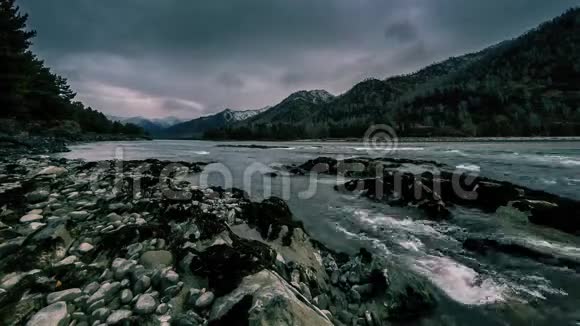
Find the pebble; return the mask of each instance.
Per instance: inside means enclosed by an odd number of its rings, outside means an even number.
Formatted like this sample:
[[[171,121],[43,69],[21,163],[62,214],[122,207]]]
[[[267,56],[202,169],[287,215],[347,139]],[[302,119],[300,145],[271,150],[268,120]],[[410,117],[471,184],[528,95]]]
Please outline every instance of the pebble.
[[[82,293],[81,289],[77,288],[71,288],[73,289],[62,290],[64,291],[55,292],[48,294],[46,300],[49,305],[59,301],[69,302],[72,301],[81,295]]]
[[[86,242],[79,245],[78,249],[80,253],[85,254],[93,250],[94,248],[93,244],[87,243]]]
[[[157,306],[157,303],[155,299],[152,295],[148,294],[143,294],[145,295],[140,296],[135,305],[134,311],[138,314],[144,315],[154,312]]]
[[[126,304],[130,303],[133,298],[133,295],[130,289],[124,289],[121,293],[121,298],[120,296],[121,302],[121,303]]]
[[[34,214],[29,214],[21,217],[20,220],[21,223],[27,223],[42,220],[43,218],[43,216],[42,215]]]
[[[163,303],[159,305],[156,310],[155,313],[159,315],[163,315],[168,312],[169,308],[168,304],[164,303]]]
[[[109,316],[106,321],[106,323],[110,325],[114,325],[119,323],[131,317],[133,313],[129,310],[117,310],[112,312]]]
[[[215,296],[213,292],[209,291],[204,293],[196,300],[195,305],[197,308],[201,309],[205,308],[209,306],[213,303]]]
[[[161,250],[157,251],[148,251],[142,254],[139,262],[147,268],[153,269],[158,268],[162,266],[171,266],[173,262],[173,257],[170,251]]]

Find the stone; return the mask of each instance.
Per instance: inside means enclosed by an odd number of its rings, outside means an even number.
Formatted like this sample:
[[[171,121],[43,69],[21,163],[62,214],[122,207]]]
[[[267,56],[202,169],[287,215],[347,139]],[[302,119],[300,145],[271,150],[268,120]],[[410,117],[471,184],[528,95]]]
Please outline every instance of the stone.
[[[85,243],[81,243],[78,248],[78,250],[80,253],[85,254],[93,250],[94,248],[95,247],[91,244],[86,242]]]
[[[83,292],[86,294],[91,295],[97,291],[99,289],[100,285],[99,283],[95,282],[90,282],[83,290]]]
[[[43,218],[43,216],[42,215],[34,214],[28,214],[21,217],[20,220],[21,223],[27,223],[42,220]]]
[[[307,300],[311,301],[312,299],[311,291],[310,290],[308,286],[304,283],[300,283],[299,285],[300,291],[304,296]]]
[[[188,293],[188,303],[190,306],[194,306],[197,300],[201,294],[201,289],[191,288]]]
[[[133,315],[132,311],[123,309],[124,310],[116,310],[111,313],[108,317],[106,321],[107,325],[112,325],[119,324],[119,323],[128,319]]]
[[[173,256],[170,251],[161,250],[157,251],[148,251],[142,254],[139,262],[147,268],[154,269],[158,268],[162,266],[171,266],[173,262]]]
[[[154,312],[157,306],[157,303],[155,299],[152,295],[148,294],[144,294],[139,297],[139,298],[136,303],[134,309],[137,314],[144,315]]]
[[[159,315],[163,315],[168,312],[169,308],[169,305],[165,303],[163,303],[159,305],[156,310],[155,313]]]
[[[48,191],[44,190],[38,190],[27,194],[26,196],[27,200],[31,203],[38,203],[47,200],[49,196],[50,195]]]
[[[127,246],[127,253],[129,256],[133,256],[139,254],[143,249],[143,245],[140,243],[137,243]]]
[[[81,210],[83,211],[74,211],[70,213],[69,212],[69,217],[74,220],[84,220],[90,215],[87,211]]]
[[[254,325],[332,325],[331,321],[319,310],[314,306],[302,301],[296,296],[298,292],[277,273],[267,270],[263,270],[255,274],[245,277],[236,289],[230,293],[215,300],[209,316],[209,324],[235,324],[240,322],[240,318],[248,318]]]
[[[56,302],[42,309],[32,316],[26,325],[29,326],[67,326],[70,318],[68,308],[66,302]]]
[[[94,310],[91,315],[92,316],[94,320],[103,321],[104,321],[108,318],[111,313],[110,309],[106,308],[107,307],[104,307]]]
[[[132,260],[127,260],[122,258],[118,258],[113,261],[112,266],[111,268],[114,273],[114,275],[115,279],[120,280],[124,279],[124,278],[130,274],[132,270],[137,264],[137,262]]]
[[[91,313],[96,310],[105,306],[105,301],[106,300],[102,299],[90,304],[87,308],[87,312]]]
[[[57,292],[54,292],[47,295],[47,304],[49,304],[50,305],[59,301],[69,302],[72,301],[81,295],[82,293],[81,289],[77,288],[71,288],[73,289],[69,289]]]
[[[47,224],[45,223],[33,222],[27,225],[33,230],[37,230],[46,226]]]
[[[144,275],[138,279],[133,288],[134,292],[137,294],[139,294],[145,292],[151,285],[151,278],[148,276]]]
[[[36,174],[37,176],[50,175],[60,176],[68,172],[68,171],[66,168],[54,166],[50,166],[43,169]]]
[[[119,291],[121,287],[119,282],[114,282],[112,283],[106,282],[101,285],[99,289],[87,299],[87,304],[91,304],[97,301],[101,300],[110,301]]]
[[[121,303],[126,304],[130,303],[133,298],[133,295],[130,289],[124,289],[121,293],[121,298],[120,296]]]
[[[111,222],[113,222],[122,221],[122,217],[119,215],[115,213],[110,213],[106,218]]]
[[[328,308],[330,304],[330,300],[327,294],[320,294],[320,295],[314,298],[313,301],[319,308],[323,310],[328,309]]]
[[[215,298],[214,292],[208,291],[198,296],[200,297],[196,300],[195,305],[198,309],[202,309],[206,308],[212,304]]]
[[[54,264],[53,267],[57,268],[62,267],[68,266],[72,265],[78,261],[78,257],[73,255],[71,255]]]

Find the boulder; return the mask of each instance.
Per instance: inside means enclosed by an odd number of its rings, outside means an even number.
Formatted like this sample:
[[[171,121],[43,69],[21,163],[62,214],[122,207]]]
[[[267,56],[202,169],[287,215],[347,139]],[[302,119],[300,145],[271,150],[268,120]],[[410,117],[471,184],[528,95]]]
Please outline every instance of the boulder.
[[[43,218],[43,216],[42,215],[34,214],[28,214],[21,217],[20,220],[21,223],[27,223],[42,220]]]
[[[68,172],[68,171],[66,168],[54,166],[50,166],[43,169],[37,173],[37,176],[50,175],[60,176]]]
[[[253,275],[245,277],[237,288],[229,294],[216,300],[212,307],[209,320],[211,325],[232,324],[269,325],[333,325],[326,315],[313,305],[309,304],[298,292],[279,275],[272,271],[264,270]]]
[[[144,315],[149,314],[154,312],[157,307],[157,303],[155,298],[150,294],[144,294],[140,296],[139,296],[134,309],[137,314]]]
[[[81,289],[77,288],[72,288],[74,289],[69,289],[57,292],[54,292],[47,295],[47,302],[49,305],[59,301],[69,302],[72,301],[81,295],[82,293]]]
[[[215,296],[213,292],[209,291],[200,295],[198,299],[196,300],[195,305],[198,309],[203,309],[209,306],[213,303]]]
[[[170,251],[160,250],[158,251],[148,251],[142,254],[140,259],[140,263],[147,268],[154,269],[158,268],[162,266],[171,266],[173,263],[173,256]]]
[[[56,302],[42,309],[32,316],[26,325],[29,326],[67,326],[69,322],[70,317],[69,316],[67,304],[64,302]]]
[[[111,313],[108,317],[106,321],[107,325],[115,325],[129,319],[132,315],[132,311],[123,309],[124,310],[116,310]]]
[[[35,204],[33,203],[38,203],[47,200],[49,196],[50,195],[48,191],[44,190],[38,190],[27,194],[26,197],[29,202]]]

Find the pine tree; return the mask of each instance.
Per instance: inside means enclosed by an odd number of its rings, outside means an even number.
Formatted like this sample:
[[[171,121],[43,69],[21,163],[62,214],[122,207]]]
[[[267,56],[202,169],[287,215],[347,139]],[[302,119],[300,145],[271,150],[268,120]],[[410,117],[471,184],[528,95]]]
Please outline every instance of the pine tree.
[[[25,74],[26,66],[30,64],[29,59],[30,55],[28,51],[32,38],[36,35],[35,31],[26,31],[26,24],[28,16],[19,13],[19,8],[14,4],[14,0],[0,0],[0,107],[2,116],[11,116],[16,115],[21,110],[24,103],[23,99],[26,92],[27,75]]]

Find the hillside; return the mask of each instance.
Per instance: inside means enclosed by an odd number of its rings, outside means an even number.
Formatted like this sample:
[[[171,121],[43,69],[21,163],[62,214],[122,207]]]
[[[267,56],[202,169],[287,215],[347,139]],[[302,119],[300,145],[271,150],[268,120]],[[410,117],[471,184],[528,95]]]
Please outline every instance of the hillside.
[[[172,126],[165,128],[159,130],[153,135],[160,138],[195,139],[202,138],[205,133],[210,130],[222,128],[227,125],[232,124],[249,119],[259,114],[264,110],[239,110],[225,109],[225,110],[213,115],[202,117],[188,121],[176,124]]]
[[[432,65],[412,74],[393,77],[383,80],[369,79],[358,84],[342,95],[323,101],[300,101],[295,104],[283,103],[247,121],[209,131],[205,136],[211,139],[276,139],[361,137],[371,124],[392,124],[399,136],[561,136],[580,135],[580,66],[580,9],[575,8],[515,39],[506,41],[478,52],[450,59]]]
[[[76,139],[81,138],[87,133],[102,134],[134,135],[139,136],[143,134],[143,130],[134,125],[110,121],[101,113],[74,100],[76,95],[69,85],[66,79],[52,72],[30,49],[32,38],[36,35],[35,31],[28,30],[26,24],[28,16],[19,12],[19,8],[14,4],[14,0],[0,0],[0,59],[0,135],[19,136],[26,137],[30,135],[52,136]]]

